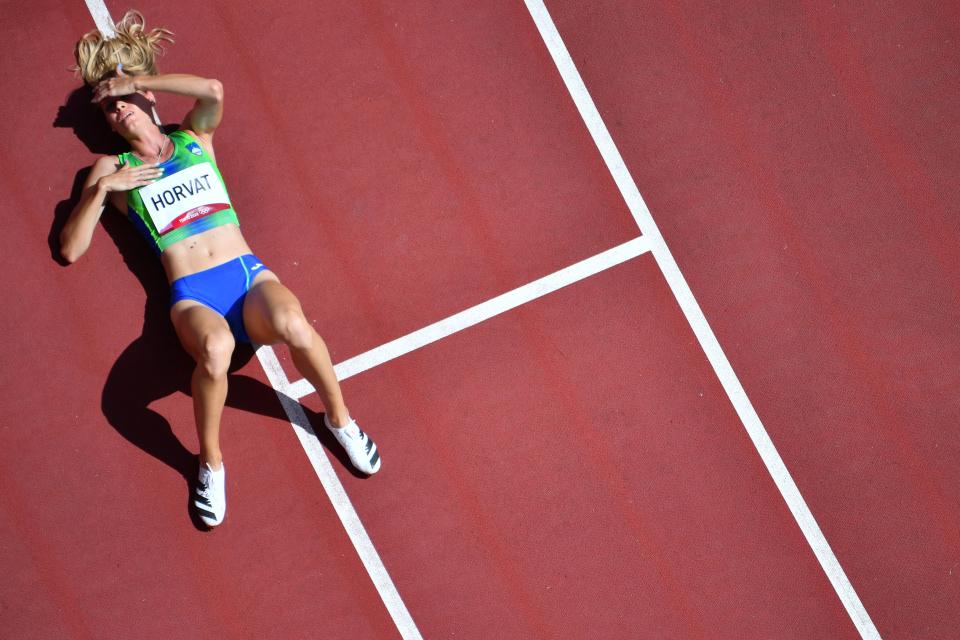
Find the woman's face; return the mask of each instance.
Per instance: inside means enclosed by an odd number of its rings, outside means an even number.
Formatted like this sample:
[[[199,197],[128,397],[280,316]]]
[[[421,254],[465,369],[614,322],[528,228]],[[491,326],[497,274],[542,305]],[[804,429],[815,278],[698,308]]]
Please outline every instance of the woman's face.
[[[112,129],[125,138],[145,127],[154,126],[151,115],[153,105],[146,95],[138,92],[130,95],[109,97],[101,101],[99,105]]]

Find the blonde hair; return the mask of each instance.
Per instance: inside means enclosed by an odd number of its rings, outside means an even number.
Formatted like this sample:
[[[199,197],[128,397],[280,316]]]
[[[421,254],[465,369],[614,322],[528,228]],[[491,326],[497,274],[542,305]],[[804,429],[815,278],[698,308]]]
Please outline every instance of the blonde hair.
[[[173,34],[169,30],[158,27],[147,32],[144,17],[140,12],[130,9],[115,26],[116,36],[106,39],[99,30],[93,30],[83,36],[76,44],[75,53],[77,64],[76,69],[87,84],[93,86],[103,79],[115,75],[117,64],[122,64],[124,73],[128,75],[157,75],[155,59],[164,52],[164,43],[173,43]]]

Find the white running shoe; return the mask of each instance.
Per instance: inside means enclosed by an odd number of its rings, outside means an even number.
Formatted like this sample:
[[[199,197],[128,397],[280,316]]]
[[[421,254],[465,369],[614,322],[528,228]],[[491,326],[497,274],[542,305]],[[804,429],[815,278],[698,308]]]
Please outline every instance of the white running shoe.
[[[214,471],[207,462],[200,466],[197,488],[195,489],[194,504],[201,520],[209,527],[215,527],[224,520],[226,507],[225,494],[225,467],[221,464],[220,470]]]
[[[362,431],[353,419],[343,428],[336,428],[330,422],[326,414],[324,414],[324,424],[332,433],[347,453],[354,467],[363,473],[371,475],[377,472],[382,464],[377,447],[370,437]]]

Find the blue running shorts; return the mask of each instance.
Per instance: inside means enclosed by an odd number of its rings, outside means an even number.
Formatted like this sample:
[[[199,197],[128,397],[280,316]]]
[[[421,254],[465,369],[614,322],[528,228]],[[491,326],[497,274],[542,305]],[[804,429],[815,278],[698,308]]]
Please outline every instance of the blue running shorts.
[[[246,295],[256,275],[268,269],[254,254],[246,254],[217,266],[179,278],[171,284],[171,306],[182,300],[195,300],[221,314],[227,321],[232,333],[237,341],[250,342],[243,323],[243,306]]]

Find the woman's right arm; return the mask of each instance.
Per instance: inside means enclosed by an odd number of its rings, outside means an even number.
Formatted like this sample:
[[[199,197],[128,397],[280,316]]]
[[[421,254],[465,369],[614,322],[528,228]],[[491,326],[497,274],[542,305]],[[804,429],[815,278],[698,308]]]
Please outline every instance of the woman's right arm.
[[[86,179],[80,199],[70,215],[60,235],[61,254],[67,262],[72,263],[79,259],[89,248],[95,228],[105,208],[109,192],[124,191],[149,184],[162,175],[162,171],[155,165],[125,166],[119,169],[115,156],[106,156],[97,160]]]

